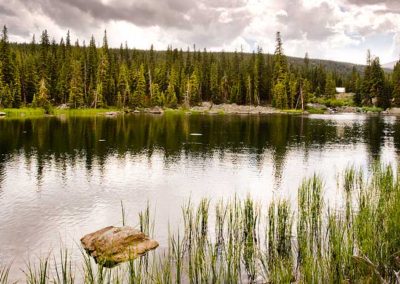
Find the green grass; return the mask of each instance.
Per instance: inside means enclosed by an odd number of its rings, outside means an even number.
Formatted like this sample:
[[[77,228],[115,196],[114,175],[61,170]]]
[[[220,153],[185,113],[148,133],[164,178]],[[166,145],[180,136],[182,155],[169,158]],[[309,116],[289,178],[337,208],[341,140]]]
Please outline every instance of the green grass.
[[[339,107],[350,106],[354,106],[354,103],[352,99],[338,99],[334,98],[330,99],[324,98],[316,98],[311,101],[314,103],[318,103],[324,105],[325,105],[328,107]]]
[[[107,112],[119,111],[118,109],[112,108],[107,109],[105,108],[98,109],[90,108],[87,108],[83,109],[54,109],[54,113],[55,115],[84,116],[94,116],[99,114],[103,114]]]
[[[33,118],[42,117],[46,115],[45,109],[41,108],[8,108],[4,109],[0,109],[0,111],[6,113],[6,118]],[[114,108],[107,109],[101,108],[103,109],[95,109],[91,108],[81,109],[62,109],[52,108],[51,115],[56,115],[56,116],[60,115],[73,116],[94,116],[99,114],[103,114],[106,112],[115,111],[119,110]]]
[[[325,109],[317,108],[313,108],[309,107],[311,108],[307,108],[307,112],[311,114],[324,114],[326,110]]]
[[[362,111],[364,112],[368,112],[379,113],[383,111],[383,109],[378,107],[372,106],[374,107],[370,107],[364,106],[363,108],[362,106]]]
[[[35,117],[40,117],[45,115],[45,113],[44,109],[40,108],[7,108],[5,109],[0,109],[1,112],[5,112],[6,113],[6,117],[16,118]]]
[[[303,112],[303,110],[299,109],[285,109],[281,110],[283,113],[292,114],[302,114]]]
[[[213,201],[203,198],[197,205],[189,200],[182,208],[182,225],[174,231],[170,229],[167,243],[165,249],[160,248],[142,257],[109,269],[95,263],[86,253],[82,253],[82,266],[75,271],[67,250],[60,250],[60,256],[51,263],[48,257],[28,265],[25,270],[27,283],[217,283],[396,283],[400,269],[400,188],[399,169],[394,169],[390,166],[374,165],[369,175],[353,167],[348,168],[339,176],[337,194],[342,201],[338,207],[329,207],[324,196],[324,183],[321,177],[316,175],[304,180],[297,191],[297,206],[292,206],[288,200],[274,200],[269,204],[262,204],[250,197],[243,199],[236,197],[226,200]],[[154,223],[149,205],[139,215],[139,226],[141,230],[152,236]],[[0,268],[0,280],[7,284],[8,268]],[[121,216],[125,216],[124,208]]]
[[[324,109],[312,108],[308,108],[304,111],[300,109],[286,109],[282,110],[283,113],[290,114],[301,114],[305,112],[309,113],[310,114],[324,114],[325,112],[325,110]]]

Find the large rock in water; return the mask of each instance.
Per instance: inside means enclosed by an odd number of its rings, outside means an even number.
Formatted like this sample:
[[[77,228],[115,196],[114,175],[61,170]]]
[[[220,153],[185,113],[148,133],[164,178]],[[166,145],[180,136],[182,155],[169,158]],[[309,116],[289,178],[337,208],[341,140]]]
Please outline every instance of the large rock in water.
[[[103,264],[104,266],[111,267],[119,263],[134,259],[144,254],[148,251],[157,248],[159,245],[157,241],[151,239],[143,233],[129,226],[119,227],[109,226],[95,232],[85,235],[81,240],[84,249],[94,258],[96,262]]]

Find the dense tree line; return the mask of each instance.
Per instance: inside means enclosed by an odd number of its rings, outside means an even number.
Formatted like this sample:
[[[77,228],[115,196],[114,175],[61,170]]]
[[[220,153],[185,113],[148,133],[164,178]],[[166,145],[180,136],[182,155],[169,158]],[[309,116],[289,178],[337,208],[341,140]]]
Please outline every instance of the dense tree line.
[[[6,25],[4,26],[0,42],[0,106],[5,107],[37,106],[46,108],[56,105],[66,104],[73,108],[114,106],[134,108],[138,107],[161,106],[171,107],[196,105],[203,101],[211,101],[215,103],[231,103],[255,105],[270,104],[279,108],[302,108],[308,102],[316,98],[335,98],[335,86],[345,86],[349,92],[355,92],[354,100],[356,104],[375,105],[387,107],[391,104],[400,104],[400,63],[397,64],[392,76],[384,73],[377,58],[368,57],[367,64],[362,73],[355,65],[351,72],[342,72],[334,68],[329,69],[322,64],[312,63],[307,54],[301,64],[290,63],[284,53],[280,33],[276,34],[276,49],[273,55],[263,53],[261,47],[251,54],[241,52],[210,52],[193,49],[184,51],[170,47],[165,51],[155,51],[152,46],[148,51],[129,49],[126,44],[118,49],[109,49],[106,31],[101,48],[97,46],[93,35],[88,46],[77,41],[72,45],[69,33],[57,43],[51,39],[45,29],[37,43],[34,36],[31,43],[19,44],[9,43]]]

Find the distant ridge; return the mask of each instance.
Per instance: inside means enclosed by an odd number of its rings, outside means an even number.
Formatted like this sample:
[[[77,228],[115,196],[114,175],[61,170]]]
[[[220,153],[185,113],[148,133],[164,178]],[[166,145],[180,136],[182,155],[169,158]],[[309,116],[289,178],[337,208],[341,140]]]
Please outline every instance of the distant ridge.
[[[392,62],[386,63],[381,66],[384,68],[385,68],[393,70],[395,65],[398,61],[394,61]]]

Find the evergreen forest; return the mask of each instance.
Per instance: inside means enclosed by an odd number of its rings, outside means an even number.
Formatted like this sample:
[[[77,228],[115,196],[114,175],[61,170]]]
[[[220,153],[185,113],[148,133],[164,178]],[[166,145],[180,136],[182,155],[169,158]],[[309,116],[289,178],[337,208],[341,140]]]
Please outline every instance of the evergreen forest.
[[[0,42],[0,106],[6,108],[17,108],[25,106],[49,108],[53,106],[66,105],[71,108],[98,108],[102,107],[141,108],[156,106],[173,108],[194,106],[204,101],[209,101],[215,104],[226,103],[235,103],[241,105],[269,105],[281,109],[301,109],[308,102],[313,102],[318,99],[330,100],[335,98],[335,87],[345,87],[347,92],[354,94],[352,104],[359,106],[377,106],[383,108],[400,105],[400,62],[396,64],[393,72],[382,69],[378,57],[373,57],[368,50],[365,66],[310,59],[306,53],[304,59],[292,58],[285,55],[280,32],[276,33],[276,48],[274,54],[265,54],[260,47],[251,54],[242,51],[228,52],[210,52],[206,50],[197,50],[195,46],[186,50],[176,49],[169,46],[166,51],[155,51],[152,45],[149,50],[137,50],[121,44],[120,48],[109,48],[106,30],[101,46],[97,46],[93,35],[88,45],[77,40],[72,44],[69,31],[58,43],[44,30],[38,40],[33,36],[31,43],[11,43],[8,38],[8,29],[4,26]]]

